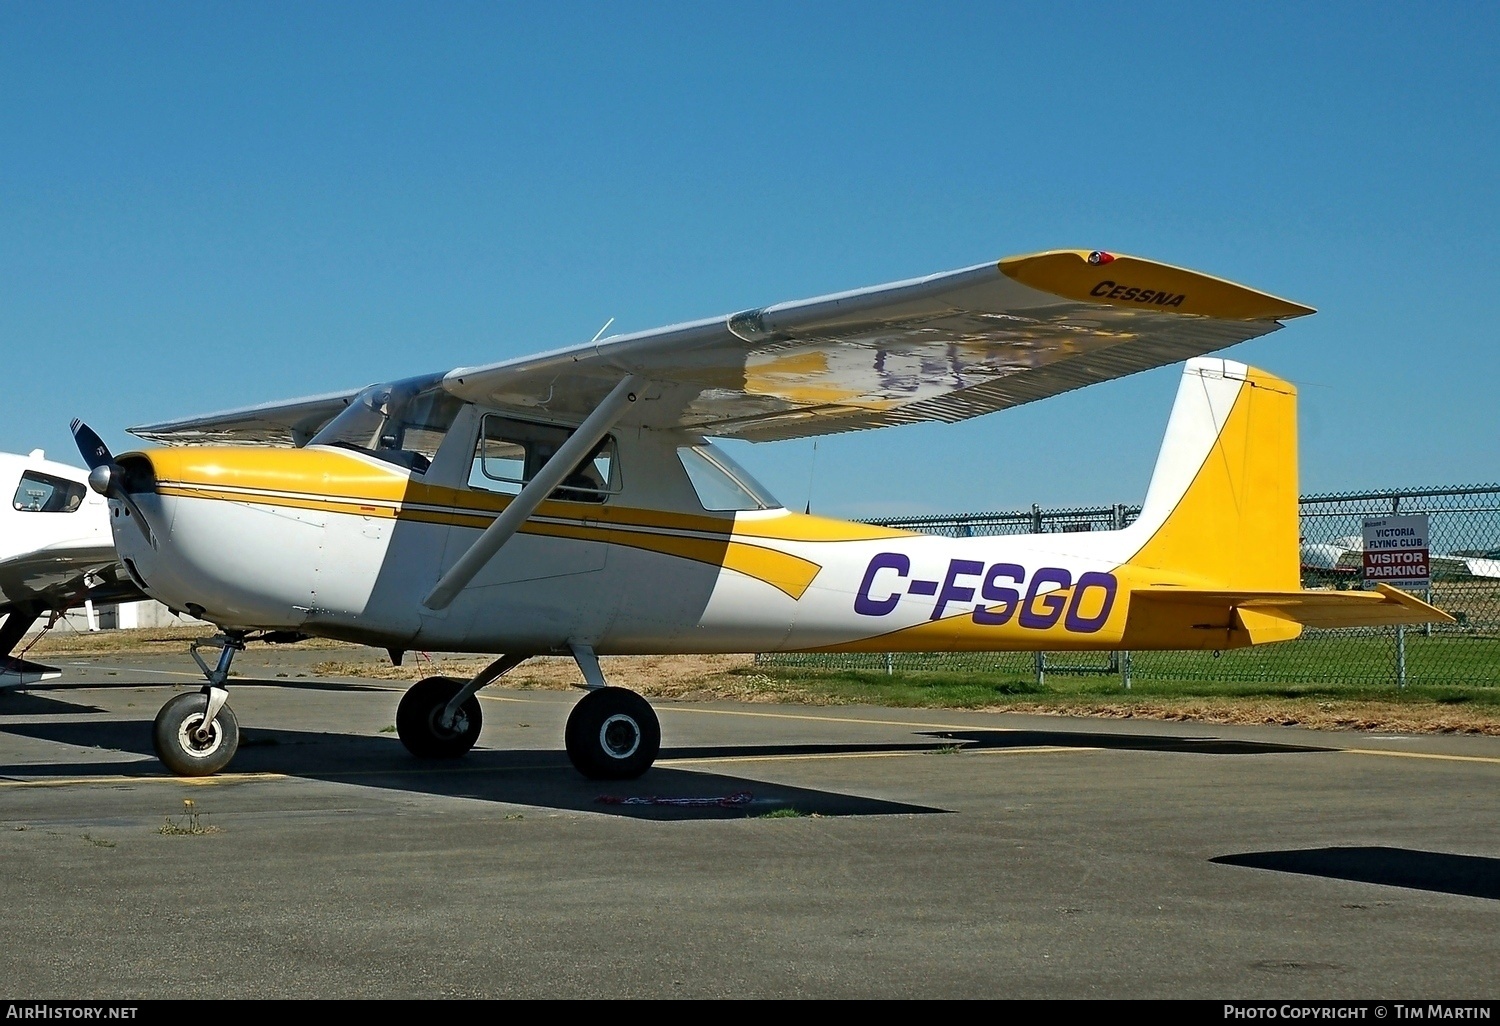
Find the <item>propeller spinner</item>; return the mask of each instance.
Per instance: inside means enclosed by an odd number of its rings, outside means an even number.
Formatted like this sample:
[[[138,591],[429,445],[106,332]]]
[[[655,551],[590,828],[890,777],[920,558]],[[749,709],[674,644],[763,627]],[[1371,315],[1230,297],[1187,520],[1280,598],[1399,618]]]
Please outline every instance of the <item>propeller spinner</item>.
[[[83,459],[90,469],[88,483],[91,489],[107,498],[114,499],[122,503],[150,545],[156,547],[154,535],[147,520],[134,500],[124,488],[124,471],[114,460],[108,448],[99,436],[78,418],[71,421],[71,429]]]

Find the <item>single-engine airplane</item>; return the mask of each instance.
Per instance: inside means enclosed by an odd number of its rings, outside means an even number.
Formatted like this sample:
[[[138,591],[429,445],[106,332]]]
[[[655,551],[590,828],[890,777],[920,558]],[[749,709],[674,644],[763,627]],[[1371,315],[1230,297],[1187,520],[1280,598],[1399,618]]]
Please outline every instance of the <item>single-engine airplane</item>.
[[[590,779],[635,779],[658,757],[661,729],[652,707],[634,691],[606,684],[599,655],[778,651],[1223,649],[1295,638],[1304,627],[1449,621],[1447,614],[1401,591],[1327,592],[1300,589],[1294,386],[1258,369],[1202,355],[1275,330],[1312,309],[1197,272],[1103,251],[1048,251],[871,288],[604,339],[531,357],[129,429],[166,447],[113,457],[89,428],[74,422],[93,488],[109,498],[116,544],[131,579],[166,605],[220,625],[215,666],[194,652],[208,684],[165,703],[153,726],[157,754],[176,774],[209,775],[229,764],[239,738],[226,687],[231,661],[250,639],[316,635],[386,648],[499,653],[473,680],[428,677],[407,690],[396,712],[399,738],[416,757],[459,757],[476,744],[482,721],[476,692],[532,655],[571,654],[588,689],[568,718],[564,744],[573,766]],[[1183,359],[1187,362],[1141,517],[1123,531],[952,539],[802,515],[785,509],[708,438],[784,439],[931,420],[954,422]]]
[[[44,615],[55,616],[90,601],[98,603],[132,600],[144,597],[123,572],[116,555],[105,499],[87,490],[85,470],[46,459],[42,450],[33,450],[27,455],[0,453],[0,491],[11,500],[0,507],[0,615],[0,689],[17,687],[59,677],[58,669],[11,656],[29,629]]]

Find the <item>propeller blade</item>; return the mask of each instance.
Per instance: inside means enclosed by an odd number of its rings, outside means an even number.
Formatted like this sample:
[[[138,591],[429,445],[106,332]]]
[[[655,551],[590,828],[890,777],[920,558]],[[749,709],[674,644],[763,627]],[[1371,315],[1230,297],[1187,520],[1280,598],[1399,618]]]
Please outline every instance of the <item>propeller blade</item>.
[[[71,421],[71,429],[80,452],[87,466],[92,470],[100,466],[106,466],[113,463],[113,458],[108,448],[99,436],[78,418]]]
[[[97,434],[78,418],[71,421],[71,429],[80,452],[91,472],[89,481],[90,487],[110,498],[121,502],[149,544],[155,549],[157,543],[147,520],[137,504],[121,484],[122,474],[107,446]],[[103,472],[97,475],[93,472],[102,468]]]

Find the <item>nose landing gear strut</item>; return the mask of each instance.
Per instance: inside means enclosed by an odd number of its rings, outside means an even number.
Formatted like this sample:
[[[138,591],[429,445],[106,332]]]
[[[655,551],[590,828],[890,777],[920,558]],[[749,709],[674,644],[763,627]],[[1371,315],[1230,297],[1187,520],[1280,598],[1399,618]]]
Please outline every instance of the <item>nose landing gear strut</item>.
[[[244,632],[225,632],[209,639],[193,641],[189,651],[208,680],[201,692],[179,695],[167,702],[158,713],[153,726],[153,742],[157,755],[170,771],[181,776],[207,776],[222,770],[233,758],[239,744],[239,731],[236,718],[227,704],[228,692],[225,686],[234,656],[246,646]],[[218,662],[212,669],[197,651],[202,645],[220,645]]]

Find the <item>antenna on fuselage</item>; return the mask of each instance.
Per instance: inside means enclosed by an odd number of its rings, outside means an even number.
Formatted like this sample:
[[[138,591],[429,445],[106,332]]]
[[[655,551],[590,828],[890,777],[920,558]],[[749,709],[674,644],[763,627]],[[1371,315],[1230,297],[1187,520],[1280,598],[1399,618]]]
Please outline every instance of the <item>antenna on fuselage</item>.
[[[599,339],[610,326],[616,318],[611,317],[599,330],[591,340],[591,344],[597,342]]]
[[[805,514],[810,515],[810,500],[815,481],[815,476],[817,452],[817,440],[815,437],[812,442],[812,450],[809,471],[809,476]]]

